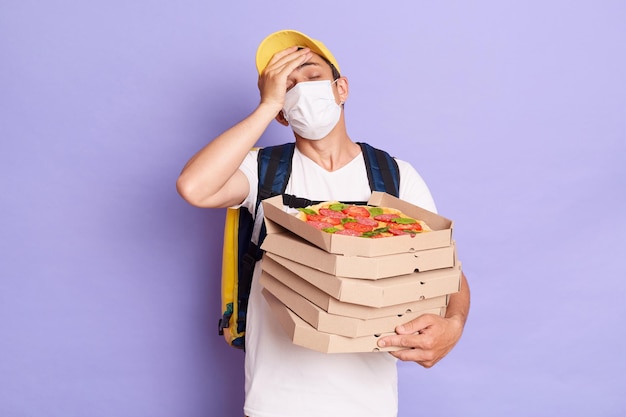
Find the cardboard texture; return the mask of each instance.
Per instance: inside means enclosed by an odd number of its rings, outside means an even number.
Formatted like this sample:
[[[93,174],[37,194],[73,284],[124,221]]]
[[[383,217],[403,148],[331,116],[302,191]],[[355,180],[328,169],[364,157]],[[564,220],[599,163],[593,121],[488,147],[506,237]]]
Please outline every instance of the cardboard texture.
[[[359,337],[391,332],[399,325],[410,321],[423,314],[434,314],[442,316],[445,314],[445,306],[440,305],[423,311],[408,312],[403,314],[366,319],[357,318],[332,314],[325,311],[296,292],[283,284],[264,271],[260,281],[264,288],[268,291],[306,322],[319,331],[350,337]]]
[[[278,300],[270,293],[264,289],[263,294],[271,308],[273,314],[294,344],[324,353],[374,352],[401,350],[397,347],[381,348],[377,347],[377,340],[383,336],[391,335],[393,333],[387,333],[376,336],[367,336],[352,338],[321,332],[315,329],[298,316]]]
[[[374,281],[332,276],[285,259],[273,254],[266,253],[262,263],[263,270],[277,280],[327,312],[332,314],[365,319],[392,316],[446,306],[449,294],[459,291],[460,283],[460,268],[440,270]]]
[[[430,249],[446,247],[452,245],[452,221],[427,210],[411,204],[385,193],[373,192],[367,205],[395,208],[412,217],[426,222],[432,231],[414,235],[398,236],[380,239],[355,238],[348,236],[330,234],[317,229],[305,223],[283,209],[282,196],[277,196],[262,201],[268,235],[290,231],[323,250],[329,253],[351,256],[374,257],[402,253],[410,253]]]
[[[312,245],[305,240],[289,232],[282,233],[272,233],[267,235],[261,247],[266,251],[333,275],[351,278],[370,279],[379,279],[408,274],[418,271],[425,271],[455,267],[455,245],[451,245],[433,249],[391,254],[376,257],[348,256],[333,254]],[[393,237],[382,239],[369,239],[344,236],[336,236],[364,242],[371,243],[387,240],[394,240],[401,237]],[[308,228],[313,228],[296,219]]]

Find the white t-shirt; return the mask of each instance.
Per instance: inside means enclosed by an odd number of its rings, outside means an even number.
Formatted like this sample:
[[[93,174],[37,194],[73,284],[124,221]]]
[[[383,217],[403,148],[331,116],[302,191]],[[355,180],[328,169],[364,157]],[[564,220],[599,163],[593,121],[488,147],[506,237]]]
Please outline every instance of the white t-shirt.
[[[250,417],[396,417],[398,407],[396,358],[386,353],[355,353],[325,354],[294,345],[278,323],[272,319],[272,313],[261,293],[261,287],[258,280],[261,270],[259,261],[255,268],[247,314],[245,369],[245,414]],[[371,194],[362,153],[341,169],[331,172],[327,171],[295,149],[291,175],[285,193],[320,201],[339,200],[348,201],[367,201]],[[400,198],[431,211],[437,211],[432,198],[424,181],[410,164],[397,160],[400,171]],[[242,205],[253,212],[257,194],[257,151],[251,151],[240,168],[250,181],[250,193]]]

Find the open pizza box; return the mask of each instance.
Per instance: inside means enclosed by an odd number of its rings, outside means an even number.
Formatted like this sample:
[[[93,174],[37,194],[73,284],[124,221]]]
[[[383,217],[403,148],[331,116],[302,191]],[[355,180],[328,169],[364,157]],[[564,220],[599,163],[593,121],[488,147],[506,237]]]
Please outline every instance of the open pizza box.
[[[295,344],[310,349],[325,353],[373,352],[386,351],[393,351],[403,349],[398,347],[391,347],[381,348],[376,345],[380,337],[394,334],[396,333],[384,333],[380,335],[365,336],[352,338],[318,331],[301,318],[282,303],[268,291],[264,289],[263,294],[269,305],[274,316],[286,333],[286,336]]]
[[[448,295],[459,291],[461,279],[460,267],[450,268],[383,279],[376,281],[339,277],[323,273],[272,254],[266,253],[263,258],[262,267],[265,272],[327,312],[333,314],[365,319],[400,315],[410,312],[422,311],[447,305]]]
[[[432,231],[409,235],[378,239],[356,238],[351,236],[337,235],[321,231],[297,218],[294,214],[285,212],[281,195],[267,199],[262,202],[268,235],[285,232],[287,230],[301,237],[316,246],[329,253],[356,256],[371,257],[402,253],[409,253],[422,250],[449,247],[452,243],[452,232],[453,222],[446,218],[397,198],[389,194],[380,192],[373,192],[368,205],[398,209],[406,215],[416,219],[425,221]]]
[[[446,307],[446,296],[437,299],[432,299],[427,302],[428,306],[423,306],[422,310],[409,311],[402,314],[377,317],[365,319],[329,313],[277,280],[264,270],[259,281],[263,287],[291,310],[317,330],[328,333],[351,337],[359,337],[391,332],[398,326],[414,319],[425,313],[444,316]]]
[[[269,252],[332,275],[352,278],[369,279],[373,280],[408,274],[418,271],[420,272],[444,268],[450,268],[455,266],[455,244],[432,249],[398,253],[374,257],[348,256],[330,253],[289,232],[284,231],[279,233],[274,232],[267,235],[261,247],[264,251]],[[375,239],[346,236],[333,236],[337,238],[344,238],[356,244],[363,242],[373,244],[382,241],[404,240],[403,236]],[[299,220],[294,217],[304,227],[319,231]],[[407,236],[407,240],[413,238]]]

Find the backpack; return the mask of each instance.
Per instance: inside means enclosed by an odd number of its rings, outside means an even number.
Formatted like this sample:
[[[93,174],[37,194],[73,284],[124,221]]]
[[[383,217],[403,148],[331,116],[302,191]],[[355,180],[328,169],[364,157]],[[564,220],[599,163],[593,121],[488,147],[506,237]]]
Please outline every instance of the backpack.
[[[260,247],[266,234],[265,223],[262,224],[257,244],[251,241],[256,217],[243,207],[237,209],[227,208],[224,230],[224,242],[222,258],[222,316],[219,320],[218,327],[219,334],[224,336],[227,343],[236,348],[245,349],[245,335],[247,307],[255,264],[262,256],[263,252]],[[291,172],[291,165],[295,146],[294,142],[286,144],[261,148],[258,152],[258,192],[254,213],[258,212],[261,201],[267,198],[282,194],[284,204],[293,208],[301,208],[321,202],[284,194]],[[384,192],[399,197],[399,169],[395,159],[388,154],[365,143],[359,143],[364,157],[370,190]],[[366,202],[343,202],[351,204],[366,204]]]

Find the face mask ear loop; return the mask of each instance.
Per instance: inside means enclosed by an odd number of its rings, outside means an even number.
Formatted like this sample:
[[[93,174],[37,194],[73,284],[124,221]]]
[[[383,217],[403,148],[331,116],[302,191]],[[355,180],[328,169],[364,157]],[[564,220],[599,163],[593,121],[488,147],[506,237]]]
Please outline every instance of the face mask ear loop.
[[[338,83],[336,82],[340,79],[339,78],[335,79],[331,84],[331,88],[333,84]],[[339,106],[342,106],[343,108],[343,106],[345,102],[346,101],[340,101]]]

